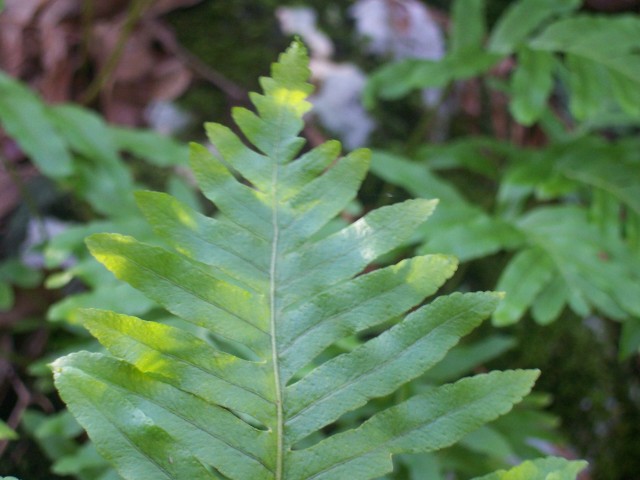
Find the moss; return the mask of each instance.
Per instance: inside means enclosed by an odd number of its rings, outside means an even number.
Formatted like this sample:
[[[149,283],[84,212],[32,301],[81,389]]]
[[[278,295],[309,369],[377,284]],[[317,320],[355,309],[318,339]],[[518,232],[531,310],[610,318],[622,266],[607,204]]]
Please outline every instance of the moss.
[[[287,39],[280,34],[275,14],[277,2],[269,0],[221,2],[210,0],[206,0],[192,7],[175,11],[168,15],[167,19],[174,29],[178,42],[190,52],[214,70],[247,91],[258,90],[258,77],[268,73],[270,64],[277,55],[287,45]],[[180,101],[181,105],[195,117],[194,125],[200,126],[204,121],[219,121],[226,122],[229,108],[229,100],[224,93],[206,81],[202,80],[195,83]]]
[[[207,0],[191,8],[178,10],[169,15],[168,20],[173,25],[179,42],[204,62],[238,84],[248,89],[258,88],[257,77],[266,73],[272,61],[288,42],[278,34],[278,26],[274,12],[278,2],[267,0],[238,0],[231,2],[222,2]]]
[[[616,346],[618,325],[610,321],[593,318],[585,322],[570,314],[566,315],[547,327],[540,327],[528,319],[513,328],[519,339],[520,346],[500,361],[502,368],[540,368],[543,372],[536,386],[539,391],[553,392],[554,400],[550,410],[562,419],[562,432],[578,450],[577,455],[590,460],[593,480],[621,480],[635,478],[640,470],[640,423],[639,376],[633,361],[621,362],[616,357]]]

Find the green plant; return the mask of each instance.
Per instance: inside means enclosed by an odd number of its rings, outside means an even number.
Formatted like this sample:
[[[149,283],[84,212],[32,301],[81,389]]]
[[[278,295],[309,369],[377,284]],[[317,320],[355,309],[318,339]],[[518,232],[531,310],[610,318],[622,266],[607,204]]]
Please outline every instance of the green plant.
[[[539,386],[555,396],[551,409],[560,416],[571,444],[593,460],[592,478],[627,478],[639,470],[628,452],[637,449],[639,401],[632,392],[638,389],[637,358],[640,348],[640,167],[640,144],[636,136],[640,120],[638,39],[640,20],[636,14],[587,14],[578,1],[519,0],[511,3],[489,31],[482,0],[452,2],[449,50],[441,62],[410,59],[384,65],[372,73],[365,97],[368,103],[383,113],[401,110],[408,119],[415,111],[418,121],[406,122],[414,131],[395,129],[393,122],[385,123],[376,138],[383,138],[373,150],[372,169],[387,198],[438,198],[442,201],[426,227],[419,230],[406,247],[417,255],[438,252],[456,255],[462,263],[453,288],[503,290],[507,295],[493,315],[493,324],[506,327],[520,340],[505,364],[536,365],[547,373]],[[415,89],[442,86],[442,102],[434,107],[419,105]],[[589,362],[573,352],[598,349]],[[603,436],[599,429],[606,421],[609,429]],[[612,418],[610,406],[615,404],[617,415]],[[616,393],[599,396],[599,390]]]
[[[2,361],[6,361],[21,379],[30,402],[26,411],[20,406],[11,417],[12,426],[19,435],[10,435],[16,442],[1,456],[0,473],[19,470],[25,478],[39,478],[49,467],[46,461],[21,463],[12,458],[12,450],[23,452],[33,447],[30,442],[34,440],[52,462],[51,471],[60,475],[73,475],[80,480],[107,480],[116,474],[79,433],[82,429],[68,412],[55,412],[59,405],[47,364],[63,354],[81,349],[98,350],[98,344],[76,323],[77,309],[86,305],[118,309],[126,313],[152,315],[157,305],[126,284],[119,283],[87,252],[83,239],[90,233],[110,230],[149,239],[152,235],[151,229],[138,221],[133,192],[137,188],[153,186],[166,189],[197,208],[197,198],[187,183],[176,171],[188,159],[188,148],[172,139],[154,132],[108,125],[96,112],[74,105],[48,105],[20,82],[0,72],[0,124],[5,134],[11,138],[41,175],[24,178],[18,169],[24,164],[0,157],[22,197],[3,233],[3,252],[12,254],[0,262],[0,312],[9,311],[2,323]],[[17,247],[24,244],[23,233],[29,223],[36,224],[38,232],[45,232],[33,250],[41,253],[40,265],[26,265],[20,257]],[[20,316],[11,311],[15,303],[14,292],[35,309]],[[64,231],[47,233],[47,221],[64,219]],[[11,410],[11,395],[2,389],[3,415]],[[35,454],[31,452],[19,457],[28,459]],[[42,289],[42,281],[51,292]]]
[[[79,279],[91,287],[89,292],[68,296],[48,313],[52,320],[73,323],[74,311],[83,304],[125,306],[127,302],[113,303],[113,288],[120,290],[118,297],[132,299],[127,303],[139,305],[130,313],[141,314],[148,310],[150,303],[128,286],[119,285],[87,254],[83,241],[88,234],[103,231],[114,231],[148,237],[150,233],[136,220],[137,210],[133,196],[133,191],[141,185],[134,177],[131,159],[141,159],[148,165],[161,168],[179,167],[187,162],[187,149],[172,139],[149,131],[130,129],[108,125],[96,112],[71,104],[48,106],[20,82],[0,72],[0,122],[4,130],[20,147],[42,174],[54,182],[57,190],[50,196],[58,198],[68,194],[74,201],[67,216],[70,221],[63,233],[42,240],[45,267],[50,270],[60,269],[46,279],[49,288],[61,288],[74,279]],[[40,280],[39,272],[30,271],[14,258],[0,268],[0,308],[10,308],[12,300],[9,284],[31,286]],[[35,187],[25,183],[22,187],[29,217],[38,223],[43,221],[43,213],[38,210]],[[176,175],[169,175],[166,188],[194,204],[183,181]]]
[[[14,439],[18,437],[15,431],[7,426],[5,422],[1,421],[0,422],[0,440],[10,439]]]
[[[206,128],[222,159],[193,144],[190,162],[203,192],[221,212],[216,219],[205,217],[164,193],[140,192],[137,202],[167,249],[117,234],[95,234],[87,240],[90,250],[112,272],[191,325],[193,331],[107,311],[87,310],[81,320],[110,353],[73,353],[53,363],[55,382],[70,410],[90,434],[99,452],[127,479],[168,478],[303,479],[374,478],[392,470],[391,454],[434,450],[450,445],[485,423],[509,411],[530,390],[538,371],[495,371],[431,389],[374,414],[356,428],[335,432],[334,422],[373,399],[389,394],[435,365],[460,338],[479,324],[497,306],[497,293],[456,293],[441,297],[399,319],[436,290],[457,268],[452,256],[427,255],[358,275],[381,255],[402,244],[434,210],[434,200],[412,200],[375,210],[338,232],[327,234],[322,228],[351,201],[368,167],[368,152],[359,150],[335,162],[339,146],[331,141],[291,161],[302,147],[302,116],[311,106],[304,100],[310,92],[306,54],[300,43],[294,43],[261,83],[266,94],[250,96],[260,115],[238,108],[232,114],[241,131],[262,153],[249,149],[227,128],[213,123]],[[319,363],[322,353],[337,341],[384,325],[388,328],[350,352]],[[566,468],[567,461],[558,459],[555,470]],[[584,463],[576,463],[569,469],[580,470]],[[574,478],[574,471],[560,478]]]
[[[639,278],[640,172],[638,168],[637,141],[628,137],[619,141],[603,140],[599,127],[619,128],[618,135],[624,135],[625,128],[640,121],[638,36],[640,32],[640,20],[631,14],[608,17],[575,13],[581,2],[572,0],[554,2],[523,0],[512,3],[485,40],[484,0],[453,3],[450,50],[442,61],[410,60],[386,65],[372,75],[366,97],[372,104],[375,97],[398,98],[417,88],[448,85],[456,79],[482,78],[490,91],[507,93],[510,113],[521,126],[539,122],[550,141],[548,145],[532,149],[490,137],[476,136],[453,140],[444,145],[424,145],[407,152],[375,151],[372,170],[386,181],[401,187],[415,197],[438,197],[444,202],[432,221],[434,228],[420,235],[418,253],[439,252],[451,253],[466,261],[484,258],[501,251],[515,252],[494,287],[509,294],[493,316],[495,325],[508,325],[519,321],[528,311],[537,323],[545,325],[560,317],[566,305],[583,318],[595,312],[624,323],[619,348],[621,359],[638,352],[640,345],[640,297]],[[515,64],[507,81],[489,77],[490,68],[512,57]],[[462,170],[476,182],[455,183],[446,177]],[[461,192],[479,190],[477,184],[490,186],[470,199]],[[565,98],[563,103],[554,100],[555,109],[549,107],[552,97]],[[573,128],[572,132],[559,122],[560,115]]]
[[[521,464],[508,470],[502,470],[479,478],[476,480],[547,480],[551,478],[560,480],[564,479],[575,478],[582,468],[579,462],[567,462],[562,459],[556,458],[548,458],[537,460],[524,462]]]
[[[529,125],[549,118],[547,104],[553,92],[554,82],[558,79],[566,86],[565,93],[569,95],[568,110],[579,121],[597,125],[616,123],[637,124],[640,114],[640,58],[637,49],[640,32],[640,19],[631,15],[619,15],[613,18],[574,12],[582,5],[582,0],[520,0],[511,4],[498,20],[486,41],[485,0],[459,0],[453,3],[450,47],[446,56],[440,61],[408,59],[386,65],[372,74],[365,96],[368,105],[374,105],[376,97],[387,99],[397,99],[416,89],[445,86],[456,80],[469,79],[483,74],[509,57],[514,57],[517,61],[509,83],[500,87],[511,93],[510,110],[516,120],[522,124]]]
[[[589,135],[540,149],[528,149],[486,138],[471,138],[441,146],[422,148],[416,156],[420,164],[400,155],[378,150],[374,154],[373,171],[390,183],[401,187],[416,197],[440,197],[444,203],[432,220],[437,228],[422,231],[418,253],[438,251],[454,254],[465,261],[486,257],[502,250],[515,251],[514,255],[499,277],[496,288],[509,294],[494,315],[494,323],[505,326],[518,321],[530,308],[532,317],[540,324],[547,324],[558,318],[567,304],[581,317],[597,311],[630,327],[621,340],[621,351],[624,357],[636,351],[640,345],[631,333],[640,315],[640,290],[638,286],[640,259],[637,254],[635,226],[638,220],[636,182],[640,181],[640,175],[634,162],[635,150],[630,142],[611,143]],[[478,176],[499,187],[487,208],[468,200],[445,175],[472,160],[489,166]]]

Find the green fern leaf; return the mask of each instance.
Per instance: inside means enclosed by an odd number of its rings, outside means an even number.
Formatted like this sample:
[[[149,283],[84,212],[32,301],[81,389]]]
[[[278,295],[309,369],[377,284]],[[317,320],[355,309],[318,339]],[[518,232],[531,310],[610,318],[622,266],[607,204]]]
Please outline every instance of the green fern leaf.
[[[375,210],[339,232],[324,236],[321,230],[351,202],[369,167],[369,152],[361,149],[339,159],[339,144],[330,141],[294,159],[305,143],[298,135],[310,105],[306,50],[295,42],[272,68],[272,78],[261,79],[264,95],[251,95],[257,113],[238,108],[232,112],[237,125],[257,150],[249,148],[228,128],[210,123],[206,130],[220,157],[197,145],[191,146],[191,164],[202,191],[218,208],[217,218],[206,217],[164,193],[140,192],[136,201],[166,248],[144,244],[129,236],[99,233],[86,241],[93,255],[114,273],[186,323],[168,325],[107,311],[84,311],[84,323],[108,353],[78,352],[53,363],[55,381],[63,399],[88,432],[99,451],[125,479],[370,479],[392,471],[391,455],[402,452],[432,451],[451,445],[471,431],[509,411],[531,388],[538,371],[492,372],[423,392],[368,418],[357,428],[330,435],[325,428],[374,398],[388,395],[434,366],[464,336],[492,313],[500,298],[496,293],[451,294],[420,307],[455,271],[457,262],[447,255],[423,255],[363,274],[369,263],[407,241],[433,211],[436,201],[412,200]],[[348,353],[320,362],[324,352],[339,340],[374,328],[382,333]]]
[[[563,458],[555,457],[548,457],[548,458],[526,461],[519,465],[508,470],[501,470],[488,475],[476,478],[473,480],[575,480],[579,473],[587,467],[587,462],[583,461],[571,461]]]

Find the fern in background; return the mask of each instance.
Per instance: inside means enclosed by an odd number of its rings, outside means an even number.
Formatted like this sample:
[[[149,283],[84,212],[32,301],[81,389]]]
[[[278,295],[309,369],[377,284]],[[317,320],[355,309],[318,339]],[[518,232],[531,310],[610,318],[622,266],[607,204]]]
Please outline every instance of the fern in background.
[[[388,395],[437,364],[451,348],[495,309],[499,298],[495,293],[453,293],[416,308],[455,272],[456,261],[447,255],[421,255],[360,275],[373,260],[406,242],[434,210],[435,200],[411,200],[374,210],[338,233],[326,234],[322,229],[351,202],[369,166],[368,151],[360,150],[338,159],[338,143],[328,142],[292,161],[301,149],[302,116],[310,107],[306,51],[295,42],[272,68],[272,78],[262,78],[263,95],[251,95],[259,115],[238,107],[232,114],[243,135],[260,151],[249,149],[230,129],[213,123],[206,130],[220,157],[197,145],[191,146],[191,164],[202,190],[220,211],[217,219],[206,217],[164,193],[140,192],[136,201],[159,237],[153,246],[119,234],[97,234],[88,239],[89,250],[112,272],[192,326],[187,329],[102,310],[84,311],[83,322],[109,353],[78,352],[59,359],[53,365],[55,382],[64,400],[87,431],[101,454],[127,479],[225,478],[230,479],[374,479],[392,470],[392,454],[433,451],[451,445],[471,431],[505,413],[529,392],[538,374],[536,370],[492,372],[427,390],[374,414],[354,429],[335,432],[330,425],[374,398]],[[386,330],[347,353],[319,362],[320,355],[339,340],[385,325]],[[573,469],[562,478],[573,478],[584,463],[555,459],[554,470]]]
[[[498,19],[491,32],[487,32],[484,0],[460,1],[453,3],[449,53],[440,61],[410,59],[383,66],[370,77],[366,98],[371,105],[376,98],[397,99],[420,87],[444,87],[462,79],[482,79],[489,92],[506,92],[513,120],[510,130],[533,125],[541,127],[549,144],[529,149],[488,136],[469,136],[440,145],[423,145],[406,152],[374,150],[372,171],[381,178],[406,190],[412,197],[437,198],[443,201],[428,230],[423,228],[413,240],[420,244],[417,253],[442,252],[456,255],[462,261],[482,259],[503,251],[514,252],[498,279],[488,285],[508,294],[493,316],[495,325],[512,325],[528,314],[543,326],[560,318],[567,307],[582,319],[594,314],[623,322],[619,344],[619,358],[626,358],[640,351],[640,178],[638,143],[633,137],[617,141],[603,138],[600,128],[619,129],[609,136],[624,136],[627,128],[640,126],[640,42],[640,19],[634,15],[607,16],[579,13],[580,1],[521,0],[512,3]],[[488,74],[500,61],[514,64],[508,78],[493,78]],[[460,178],[460,171],[475,180],[454,184],[448,177]]]
[[[0,315],[7,314],[9,318],[20,312],[13,324],[13,333],[4,322],[3,338],[12,338],[12,345],[2,349],[2,358],[25,368],[23,379],[33,386],[32,398],[48,395],[56,396],[48,363],[64,354],[79,350],[97,350],[100,346],[78,323],[77,310],[82,307],[108,308],[135,315],[156,315],[159,309],[156,304],[128,285],[118,281],[87,252],[84,240],[88,234],[106,231],[132,235],[142,239],[152,239],[153,231],[139,217],[133,194],[138,188],[163,188],[197,208],[197,198],[178,170],[188,161],[188,147],[167,136],[148,130],[119,127],[109,124],[95,111],[73,104],[48,105],[24,84],[0,71],[0,127],[29,159],[41,176],[26,175],[23,162],[17,164],[3,152],[0,159],[22,196],[2,231],[2,249],[9,257],[0,259]],[[0,430],[0,440],[8,436],[26,445],[32,439],[53,463],[52,472],[61,476],[72,475],[80,480],[110,480],[119,478],[81,434],[82,429],[67,411],[53,412],[54,407],[31,404],[23,413],[16,435]],[[35,358],[27,338],[48,338],[35,349],[41,353]],[[25,478],[40,478],[41,462],[28,462],[36,470]],[[21,312],[19,304],[26,298],[35,311]],[[37,232],[35,240],[26,233],[33,230]],[[6,462],[11,458],[6,452],[2,459]],[[49,301],[54,305],[46,311]]]
[[[593,2],[532,0],[511,1],[498,16],[484,15],[496,3],[482,0],[452,2],[447,55],[440,61],[407,59],[383,65],[370,76],[366,100],[380,112],[402,111],[378,130],[373,151],[372,172],[382,180],[378,184],[389,198],[440,198],[441,204],[425,228],[421,228],[411,240],[415,254],[453,253],[463,262],[456,278],[460,289],[496,289],[507,294],[493,315],[493,325],[509,326],[520,342],[507,364],[543,366],[544,375],[538,387],[553,392],[551,410],[560,416],[573,444],[593,461],[592,478],[634,478],[639,466],[626,460],[637,458],[638,399],[631,393],[638,388],[636,361],[640,348],[640,153],[637,131],[640,124],[640,20],[636,13],[592,13]],[[443,86],[441,103],[431,108],[419,104],[417,89]],[[576,399],[590,398],[585,408],[566,407]],[[604,420],[610,428],[603,436],[591,435]],[[417,121],[402,123],[412,108],[417,110]],[[578,351],[594,352],[588,360],[573,353]],[[394,121],[406,127],[393,136]],[[612,417],[609,405],[615,405],[620,416]]]
[[[518,60],[506,89],[511,94],[510,111],[520,124],[529,125],[549,118],[547,106],[557,76],[566,85],[570,112],[577,120],[602,125],[621,122],[637,122],[640,117],[640,57],[637,50],[640,31],[640,19],[632,15],[619,15],[613,18],[576,12],[583,2],[579,0],[522,0],[512,3],[500,17],[492,31],[488,33],[485,16],[486,0],[460,0],[453,2],[451,35],[448,54],[440,61],[409,59],[385,65],[373,74],[367,87],[366,102],[373,106],[376,97],[387,99],[397,99],[416,89],[445,86],[456,80],[468,79],[481,75],[511,56]]]

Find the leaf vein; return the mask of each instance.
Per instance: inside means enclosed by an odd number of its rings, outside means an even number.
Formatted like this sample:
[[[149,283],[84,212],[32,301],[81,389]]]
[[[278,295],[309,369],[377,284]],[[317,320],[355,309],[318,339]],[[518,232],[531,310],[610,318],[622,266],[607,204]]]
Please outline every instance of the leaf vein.
[[[480,403],[487,397],[481,397],[462,405],[439,416],[427,422],[416,425],[404,431],[400,434],[392,437],[386,440],[370,450],[352,455],[323,469],[308,477],[304,480],[312,480],[320,475],[332,470],[357,458],[374,453],[377,451],[385,449],[388,444],[399,440],[406,437],[415,431],[424,428],[428,428],[439,423],[460,412],[473,407],[476,403]],[[356,431],[366,424],[366,423],[359,427]]]
[[[322,319],[317,322],[310,325],[303,330],[281,351],[281,355],[283,355],[292,348],[307,335],[327,322],[353,311],[370,301],[375,299],[380,296],[391,293],[405,286],[404,284],[399,284],[380,292],[374,296],[365,298],[348,308],[333,314],[328,317]],[[327,291],[318,294],[311,298],[315,298],[323,294],[327,293]],[[407,307],[407,309],[411,307]]]
[[[175,287],[201,300],[205,303],[221,310],[265,334],[269,336],[269,333],[236,313],[217,303],[206,298],[198,292],[191,289],[185,288],[182,284],[178,283],[169,277],[161,274],[145,265],[129,257],[125,257],[131,262],[143,270],[144,270],[161,279],[166,281]],[[211,279],[216,283],[221,281],[204,272],[200,272],[205,276]],[[248,293],[250,293],[240,287],[236,287]]]
[[[255,395],[269,403],[273,404],[274,402],[258,391],[234,382],[220,375],[215,372],[188,360],[187,359],[168,352],[159,350],[155,348],[150,344],[139,339],[129,336],[126,337],[137,343],[148,347],[164,356],[186,364],[201,371],[206,374],[215,377],[228,384]],[[234,357],[239,359],[239,357]]]
[[[163,410],[172,414],[193,426],[196,429],[213,438],[218,440],[222,443],[230,448],[262,465],[268,471],[273,472],[273,469],[267,466],[262,459],[249,452],[229,443],[225,438],[202,428],[192,421],[187,418],[177,410],[173,410],[165,407],[159,403],[152,397],[145,396],[131,389],[126,388],[105,378],[95,376],[84,372],[88,375],[99,381],[100,381],[129,395],[135,396],[152,404]],[[214,407],[226,410],[225,408],[209,401],[173,385],[169,384],[154,376],[154,379],[187,395],[195,397]],[[250,428],[255,428],[245,422],[243,422]],[[233,415],[230,411],[228,414]],[[154,425],[159,425],[154,422]]]
[[[336,395],[362,379],[374,374],[386,366],[390,363],[397,361],[407,354],[410,349],[417,343],[421,341],[426,341],[438,332],[438,329],[446,324],[441,324],[424,336],[419,337],[415,339],[409,344],[397,352],[389,362],[374,364],[374,366],[362,372],[362,374],[335,388],[333,388],[322,396],[306,406],[289,418],[289,422],[294,419],[320,402]],[[448,319],[448,321],[455,321],[473,309],[473,307],[470,307]],[[366,344],[361,348],[365,348]]]

